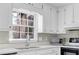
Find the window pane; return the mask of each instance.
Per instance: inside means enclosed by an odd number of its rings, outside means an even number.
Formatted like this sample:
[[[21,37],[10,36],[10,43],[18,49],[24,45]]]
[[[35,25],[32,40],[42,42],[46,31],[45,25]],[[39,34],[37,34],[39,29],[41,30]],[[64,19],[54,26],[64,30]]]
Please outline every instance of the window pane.
[[[25,25],[27,25],[27,21],[26,20],[22,20],[21,18],[21,25],[27,26]]]
[[[33,21],[28,21],[28,26],[33,26]]]
[[[13,12],[12,15],[16,17],[17,17],[18,13],[17,12]]]
[[[12,23],[15,25],[20,24],[19,17],[20,19],[20,13],[18,14],[17,12],[13,12],[12,16],[13,14],[12,19]]]
[[[29,33],[29,38],[34,38],[34,34],[33,33]]]
[[[21,13],[21,18],[23,19],[27,19],[27,15],[23,13]]]
[[[27,35],[25,33],[21,33],[21,38],[26,39]]]
[[[25,27],[25,32],[28,32],[28,27]]]
[[[25,27],[24,26],[20,26],[20,32],[25,32]]]
[[[13,31],[20,31],[20,26],[13,26]]]
[[[25,13],[21,13],[15,12],[13,10],[12,16],[13,14],[12,18],[12,22],[13,26],[12,31],[13,29],[13,38],[16,39],[21,39],[32,38],[33,40],[34,36],[34,26],[33,28],[34,24],[34,15],[30,15]],[[28,17],[27,18],[27,16],[28,16]],[[28,26],[27,27],[27,25],[28,25]]]
[[[33,15],[29,15],[28,18],[30,20],[34,20],[34,16]]]
[[[34,29],[33,28],[29,28],[29,32],[34,32]]]
[[[14,31],[13,36],[13,38],[16,39],[20,38],[20,33],[15,33]]]

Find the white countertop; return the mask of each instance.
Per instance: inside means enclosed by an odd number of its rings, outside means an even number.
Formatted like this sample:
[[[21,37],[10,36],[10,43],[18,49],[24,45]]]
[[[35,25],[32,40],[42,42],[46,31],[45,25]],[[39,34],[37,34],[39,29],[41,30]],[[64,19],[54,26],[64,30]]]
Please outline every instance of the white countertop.
[[[38,46],[41,48],[53,47],[63,47],[74,48],[79,48],[79,46],[73,45],[44,45],[42,46]]]
[[[69,46],[57,45],[44,45],[40,46],[36,48],[30,48],[26,49],[28,48],[18,49],[20,51],[25,51],[25,50],[29,51],[38,50],[50,48],[59,48],[63,47],[70,48],[75,48],[79,49],[79,46]]]
[[[0,48],[0,54],[12,53],[17,52],[18,52],[18,50],[14,48]]]
[[[31,48],[27,49],[25,48],[22,50],[23,49],[19,50],[21,49],[10,48],[0,49],[0,54],[8,53],[13,52],[22,52],[20,51],[24,52],[22,51],[26,52],[24,51],[29,52],[39,50],[43,49],[46,48],[44,49],[51,48],[55,48],[53,47],[58,48],[64,47],[69,48],[75,48],[79,49],[79,46],[69,46],[57,45],[42,45],[36,48]]]

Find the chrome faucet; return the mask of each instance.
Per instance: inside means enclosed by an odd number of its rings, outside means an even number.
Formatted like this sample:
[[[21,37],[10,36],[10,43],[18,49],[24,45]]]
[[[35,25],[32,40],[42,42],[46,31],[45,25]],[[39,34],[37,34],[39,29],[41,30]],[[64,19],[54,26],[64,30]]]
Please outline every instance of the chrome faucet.
[[[30,45],[30,38],[28,38],[30,37],[26,38],[26,42],[25,47],[29,47]]]

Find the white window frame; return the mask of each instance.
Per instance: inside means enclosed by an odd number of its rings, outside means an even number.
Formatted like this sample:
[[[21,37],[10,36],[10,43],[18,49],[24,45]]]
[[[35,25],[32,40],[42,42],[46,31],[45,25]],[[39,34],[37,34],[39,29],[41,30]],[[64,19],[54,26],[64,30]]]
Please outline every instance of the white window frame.
[[[35,15],[34,24],[34,30],[35,28],[34,33],[34,40],[30,42],[36,42],[37,40],[38,35],[37,34],[37,24],[36,26],[37,22],[35,19],[38,17],[36,17],[38,13],[31,11],[20,8],[21,9],[13,8],[12,13],[13,11],[20,12],[28,14]],[[13,34],[12,36],[12,31],[10,29],[9,34],[9,40],[11,43],[15,42],[13,43],[18,42],[26,42],[26,39],[14,39],[12,38]]]

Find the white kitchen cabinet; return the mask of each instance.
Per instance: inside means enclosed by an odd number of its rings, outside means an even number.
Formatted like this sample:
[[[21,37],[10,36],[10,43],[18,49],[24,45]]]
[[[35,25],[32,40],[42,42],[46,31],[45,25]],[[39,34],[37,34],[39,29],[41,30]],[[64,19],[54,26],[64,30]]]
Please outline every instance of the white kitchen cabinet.
[[[58,33],[66,33],[64,28],[65,24],[64,16],[65,18],[64,12],[64,8],[59,8],[58,11]]]
[[[74,4],[74,25],[75,27],[79,27],[79,4]]]
[[[47,33],[51,32],[49,31],[50,29],[50,19],[51,21],[50,14],[50,6],[49,8],[46,4],[46,6],[44,6],[43,13],[44,11],[43,18],[43,32]]]
[[[68,22],[70,23],[70,27],[79,27],[79,4],[73,4],[73,5],[71,5],[71,7],[70,6],[68,6],[69,8],[68,8],[68,11],[70,9],[69,13],[68,14],[69,14],[69,17],[67,16],[68,18],[71,17],[72,18],[71,21]],[[72,16],[72,17],[71,17]],[[68,26],[67,27],[68,27]]]
[[[11,11],[12,5],[9,3],[0,3],[0,8],[1,6],[0,11],[0,31],[9,31],[9,27],[11,18]]]
[[[59,25],[58,29],[60,33],[66,33],[66,29],[73,26],[74,24],[74,10],[73,5],[67,5],[69,6],[65,6],[61,8],[59,8],[58,19],[58,27]]]
[[[50,33],[57,33],[57,22],[58,24],[57,17],[57,9],[55,8],[50,8],[50,20],[49,24],[50,26],[50,30],[49,28]]]
[[[47,6],[44,5],[42,11],[43,9],[43,14],[41,14],[39,15],[38,24],[38,33],[56,33],[57,31],[57,9],[53,7],[51,8]]]
[[[73,17],[74,12],[73,9],[73,5],[68,5],[70,6],[65,6],[64,9],[64,22],[65,26],[63,27],[71,27],[73,23],[74,17],[73,19],[74,15]]]
[[[63,23],[65,23],[61,25],[65,27],[60,27],[63,28],[65,30],[66,30],[71,27],[79,27],[79,19],[78,21],[79,17],[79,4],[73,4],[71,5],[65,6],[63,7],[58,9],[62,9],[63,8],[64,10],[65,11],[59,10],[63,12],[63,13],[62,17],[60,12],[59,13],[59,17],[58,15],[59,22],[58,20],[59,24],[59,28],[61,23],[62,20],[59,19],[63,17],[63,22],[64,21]],[[59,30],[61,30],[60,28]],[[64,15],[65,16],[63,16],[63,15]]]

